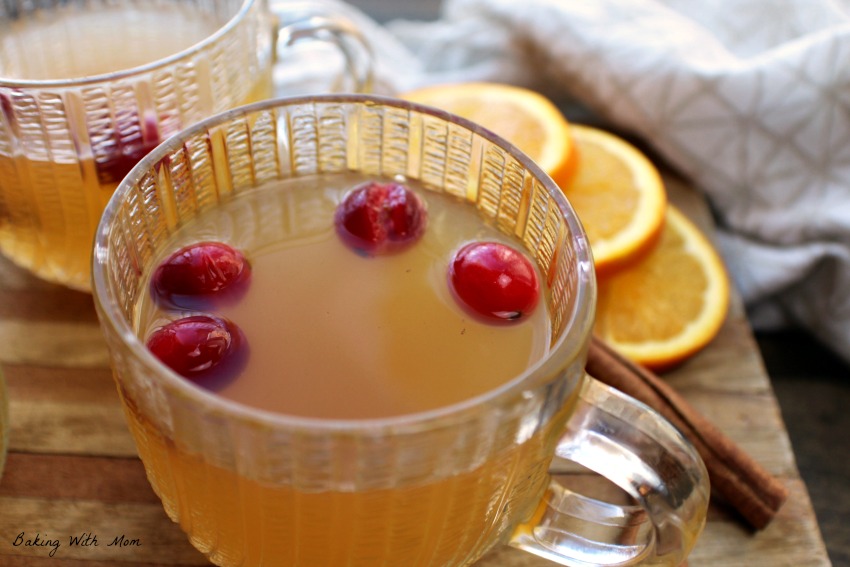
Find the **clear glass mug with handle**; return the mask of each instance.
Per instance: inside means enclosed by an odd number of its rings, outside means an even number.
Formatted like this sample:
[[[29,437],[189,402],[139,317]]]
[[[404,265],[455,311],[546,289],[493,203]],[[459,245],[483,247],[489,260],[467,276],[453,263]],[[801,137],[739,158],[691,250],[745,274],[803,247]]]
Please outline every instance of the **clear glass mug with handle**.
[[[709,495],[707,471],[695,450],[669,423],[652,410],[585,375],[584,366],[595,308],[595,277],[587,238],[574,212],[553,181],[515,147],[474,124],[444,112],[389,98],[351,95],[326,95],[262,102],[226,112],[188,129],[148,154],[122,182],[107,207],[96,236],[93,266],[93,292],[125,412],[150,480],[170,517],[181,525],[194,545],[218,565],[470,565],[498,544],[506,543],[565,565],[680,565],[692,548],[704,524]],[[258,410],[205,390],[165,368],[146,348],[135,328],[139,303],[148,292],[145,277],[173,244],[172,235],[199,215],[274,181],[305,176],[351,174],[414,180],[430,191],[451,195],[455,206],[469,208],[486,223],[516,237],[541,272],[551,340],[546,357],[503,385],[465,401],[430,411],[377,419],[319,419]],[[635,500],[624,505],[595,500],[554,481],[549,469],[555,459],[569,459],[611,480]],[[310,209],[295,215],[283,210],[254,223],[256,232],[284,231],[293,222],[311,222]]]
[[[320,3],[293,2],[286,0],[145,0],[43,1],[12,0],[0,4],[0,251],[16,263],[47,280],[82,290],[89,290],[91,241],[101,213],[118,182],[140,158],[165,138],[200,120],[229,108],[301,89],[301,85],[285,83],[287,76],[276,75],[277,85],[272,85],[275,58],[309,39],[337,48],[345,65],[338,72],[346,78],[328,84],[350,91],[368,91],[373,66],[369,46],[351,20]]]

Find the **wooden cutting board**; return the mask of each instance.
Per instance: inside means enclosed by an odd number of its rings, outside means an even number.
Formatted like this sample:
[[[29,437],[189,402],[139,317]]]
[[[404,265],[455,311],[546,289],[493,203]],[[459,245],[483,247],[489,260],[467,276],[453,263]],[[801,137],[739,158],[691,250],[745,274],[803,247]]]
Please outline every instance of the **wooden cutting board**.
[[[113,567],[118,564],[134,567],[208,565],[204,557],[190,546],[180,529],[169,521],[148,484],[122,415],[108,366],[107,350],[99,330],[90,296],[40,282],[0,258],[0,362],[5,372],[10,402],[11,450],[0,486],[0,565],[7,567]],[[799,474],[780,412],[738,297],[719,336],[707,349],[664,377],[767,469],[785,481],[791,496],[772,525],[759,533],[750,532],[722,502],[712,503],[706,528],[689,560],[689,566],[810,567],[830,565],[808,494]],[[672,178],[667,180],[672,200],[708,230],[711,223],[705,205],[697,195]],[[497,549],[479,562],[477,567],[545,567],[552,564],[514,549]]]

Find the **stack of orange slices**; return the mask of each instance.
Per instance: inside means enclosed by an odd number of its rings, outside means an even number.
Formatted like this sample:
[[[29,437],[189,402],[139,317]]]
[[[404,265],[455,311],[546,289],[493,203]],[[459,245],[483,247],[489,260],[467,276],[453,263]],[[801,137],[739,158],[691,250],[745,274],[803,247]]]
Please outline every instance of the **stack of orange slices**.
[[[595,333],[624,355],[652,369],[661,370],[674,366],[705,347],[718,333],[727,315],[730,290],[725,268],[713,246],[696,225],[667,200],[666,190],[657,168],[640,150],[620,137],[597,128],[570,123],[550,100],[529,89],[496,83],[459,83],[426,87],[402,94],[404,99],[439,108],[478,123],[510,141],[530,157],[555,180],[574,207],[588,235],[595,262],[599,291]]]

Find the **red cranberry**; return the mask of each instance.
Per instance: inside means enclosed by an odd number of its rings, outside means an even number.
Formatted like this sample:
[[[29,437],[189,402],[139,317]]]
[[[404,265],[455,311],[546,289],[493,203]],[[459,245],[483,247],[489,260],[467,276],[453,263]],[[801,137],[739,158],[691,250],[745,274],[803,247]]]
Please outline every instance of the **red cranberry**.
[[[424,205],[420,198],[408,188],[398,183],[388,183],[368,182],[357,187],[348,193],[337,209],[335,220],[338,235],[354,249],[370,255],[389,253],[400,250],[420,237],[426,224],[426,213]]]
[[[121,181],[126,175],[138,162],[161,142],[158,120],[156,114],[146,113],[142,119],[133,113],[116,119],[115,132],[111,145],[103,144],[102,148],[95,149],[95,157],[98,179],[101,184],[115,184]]]
[[[147,340],[147,347],[160,361],[182,376],[189,378],[200,377],[209,373],[234,353],[241,345],[241,333],[233,323],[223,318],[205,315],[195,315],[175,320],[155,330]]]
[[[250,274],[250,266],[243,254],[229,245],[218,242],[199,242],[182,248],[171,255],[157,268],[152,278],[152,285],[155,292],[161,297],[172,299],[176,296],[203,296],[220,293],[233,288],[236,284],[246,282]]]
[[[508,321],[517,320],[530,313],[536,305],[539,297],[539,286],[537,274],[528,258],[514,248],[498,242],[475,242],[463,246],[455,255],[449,270],[450,285],[457,299],[471,311],[492,320]]]

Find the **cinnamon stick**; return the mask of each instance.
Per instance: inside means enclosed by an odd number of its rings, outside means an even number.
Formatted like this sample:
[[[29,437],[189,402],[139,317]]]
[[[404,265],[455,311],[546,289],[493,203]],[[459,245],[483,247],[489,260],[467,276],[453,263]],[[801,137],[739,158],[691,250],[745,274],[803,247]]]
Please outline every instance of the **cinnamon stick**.
[[[765,528],[771,521],[787,498],[787,490],[780,480],[772,476],[713,424],[693,407],[668,384],[651,371],[623,357],[601,340],[595,337],[591,341],[586,368],[587,372],[595,378],[650,406],[675,425],[694,446],[705,463],[713,492],[720,496],[730,505],[735,508],[749,525],[758,530]]]

